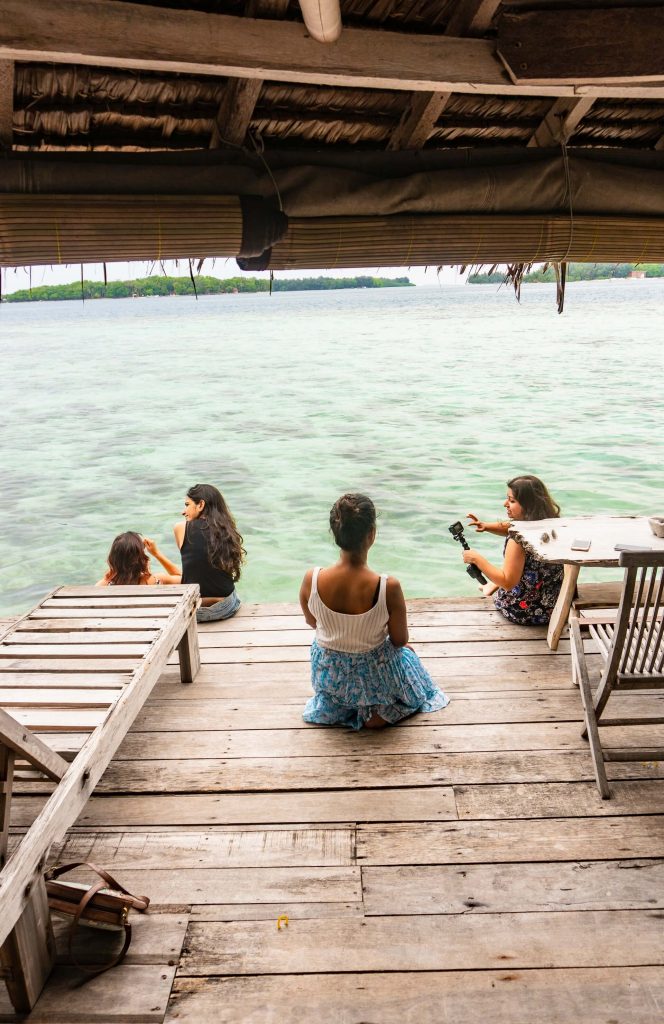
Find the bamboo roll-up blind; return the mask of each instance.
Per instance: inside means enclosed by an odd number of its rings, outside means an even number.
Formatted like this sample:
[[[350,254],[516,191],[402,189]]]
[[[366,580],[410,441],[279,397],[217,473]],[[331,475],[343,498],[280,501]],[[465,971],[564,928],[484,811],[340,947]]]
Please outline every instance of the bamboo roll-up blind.
[[[243,221],[240,200],[234,196],[151,196],[0,194],[0,265],[10,266],[142,260],[155,261],[172,258],[237,256],[241,250]]]
[[[664,218],[574,217],[571,222],[569,215],[534,216],[530,215],[421,215],[354,218],[290,218],[288,230],[283,239],[272,247],[269,269],[289,269],[351,267],[499,263],[522,263],[572,260],[580,262],[658,262],[664,260]]]

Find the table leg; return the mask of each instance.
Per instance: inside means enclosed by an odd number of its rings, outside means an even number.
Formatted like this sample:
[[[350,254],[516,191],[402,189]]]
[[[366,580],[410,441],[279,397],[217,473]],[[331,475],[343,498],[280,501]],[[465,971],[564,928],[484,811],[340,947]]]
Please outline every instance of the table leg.
[[[564,628],[567,623],[572,602],[574,598],[580,567],[579,565],[565,564],[563,580],[559,596],[551,616],[547,637],[548,646],[553,650],[557,649],[560,637]]]

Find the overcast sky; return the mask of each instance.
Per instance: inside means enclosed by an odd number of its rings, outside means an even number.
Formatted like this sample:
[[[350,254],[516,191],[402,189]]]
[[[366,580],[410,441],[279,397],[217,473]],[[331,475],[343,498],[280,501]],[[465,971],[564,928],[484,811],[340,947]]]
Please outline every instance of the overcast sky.
[[[438,274],[434,266],[427,268],[341,268],[329,271],[275,271],[275,278],[294,278],[324,276],[340,277],[366,275],[388,278],[406,276],[417,285],[436,285],[445,286],[463,283],[464,278],[454,269],[446,267]],[[80,281],[80,265],[33,267],[31,272],[26,268],[6,268],[2,270],[2,293],[7,294],[22,289],[50,284],[62,284]],[[181,260],[178,267],[171,261],[164,261],[163,265],[147,263],[107,263],[107,280],[128,280],[165,272],[170,276],[188,276],[188,260]],[[234,259],[207,260],[200,273],[223,279],[242,275]],[[103,264],[90,264],[83,267],[85,280],[103,280]],[[249,272],[246,277],[269,277],[268,272]]]

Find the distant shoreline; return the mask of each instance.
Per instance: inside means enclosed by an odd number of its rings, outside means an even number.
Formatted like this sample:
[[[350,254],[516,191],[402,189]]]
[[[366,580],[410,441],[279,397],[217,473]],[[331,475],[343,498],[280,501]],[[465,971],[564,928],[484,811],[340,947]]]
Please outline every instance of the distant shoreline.
[[[567,284],[582,281],[664,278],[664,264],[604,264],[570,263],[567,268]],[[508,280],[507,270],[488,273],[471,274],[468,278],[468,284],[499,284]],[[554,283],[556,279],[554,267],[549,265],[546,270],[542,269],[531,272],[523,277],[523,283]]]
[[[47,285],[16,291],[5,296],[4,302],[31,302],[50,301],[139,298],[143,297],[195,295],[258,293],[294,291],[325,291],[349,289],[403,288],[416,286],[407,277],[385,278],[366,275],[344,278],[320,277],[296,279],[281,278],[270,280],[251,277],[238,277],[223,279],[206,276],[188,277],[155,276],[134,280],[101,282],[84,280],[63,285]]]

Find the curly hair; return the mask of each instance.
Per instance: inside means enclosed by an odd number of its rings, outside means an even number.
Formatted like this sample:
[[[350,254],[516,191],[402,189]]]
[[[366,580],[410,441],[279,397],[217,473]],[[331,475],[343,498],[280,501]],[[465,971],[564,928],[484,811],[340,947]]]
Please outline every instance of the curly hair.
[[[137,532],[129,531],[116,536],[112,543],[107,560],[109,568],[106,578],[111,585],[138,585],[145,577],[149,576],[149,559],[145,551],[142,537]]]
[[[528,521],[551,518],[558,518],[560,514],[560,507],[553,499],[544,483],[536,476],[529,474],[524,474],[507,481],[507,487],[511,489],[516,499],[522,507],[524,514],[524,519]]]
[[[236,583],[240,578],[242,564],[247,556],[243,544],[243,538],[237,529],[234,519],[220,491],[211,484],[196,484],[187,490],[187,496],[196,503],[204,500],[205,506],[199,519],[206,534],[208,557],[211,564],[227,573]]]
[[[336,543],[342,550],[352,553],[359,551],[362,547],[368,535],[376,527],[376,509],[371,499],[364,495],[351,493],[342,496],[337,500],[330,511],[329,523]]]

